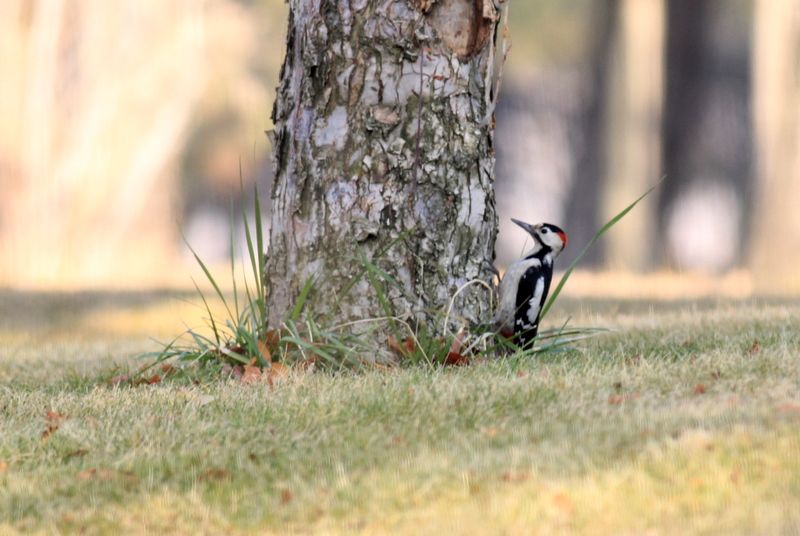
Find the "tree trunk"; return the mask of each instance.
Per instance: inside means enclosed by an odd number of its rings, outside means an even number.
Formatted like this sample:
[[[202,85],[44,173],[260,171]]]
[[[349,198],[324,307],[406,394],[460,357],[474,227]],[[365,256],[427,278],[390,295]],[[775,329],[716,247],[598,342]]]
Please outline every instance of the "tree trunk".
[[[756,3],[754,61],[755,122],[757,135],[757,156],[760,194],[753,238],[751,263],[755,290],[761,292],[782,292],[800,289],[800,211],[797,204],[800,198],[800,51],[800,4],[796,0],[758,0]]]
[[[655,183],[661,175],[660,128],[663,94],[664,0],[622,0],[619,6],[619,17],[612,70],[609,109],[606,113],[607,121],[606,143],[607,149],[606,187],[603,198],[603,219],[608,220]],[[604,257],[609,268],[639,271],[652,267],[653,258],[653,227],[655,200],[647,198],[608,232]]]
[[[667,72],[663,127],[663,157],[666,179],[659,190],[658,243],[662,245],[662,260],[673,267],[718,271],[731,267],[739,256],[748,210],[745,201],[749,196],[752,179],[748,70],[747,25],[736,23],[736,7],[726,0],[672,0],[667,3]],[[693,233],[686,233],[687,224],[693,226]],[[740,41],[742,46],[731,46]]]
[[[391,313],[430,321],[434,311],[443,309],[460,286],[473,279],[490,280],[485,261],[492,261],[497,223],[494,198],[493,111],[504,47],[498,27],[506,3],[489,0],[291,0],[286,53],[273,114],[275,181],[272,196],[272,224],[266,274],[270,326],[276,326],[286,319],[306,282],[314,278],[310,313],[341,321],[386,315],[382,301],[390,303]],[[461,294],[454,309],[458,317],[473,322],[488,319],[490,300],[485,289],[476,287]],[[381,270],[365,270],[366,258]],[[385,287],[387,301],[374,287]]]
[[[615,36],[618,32],[620,0],[594,0],[591,11],[593,36],[589,59],[590,72],[586,74],[585,104],[581,116],[581,140],[575,166],[575,177],[567,200],[565,221],[569,223],[569,239],[575,244],[587,244],[602,224],[598,200],[603,190],[608,187],[605,174],[607,157],[604,128],[608,122],[606,115],[608,102],[610,66]],[[581,262],[582,266],[599,266],[603,258],[601,242],[588,251]],[[580,253],[580,248],[569,248],[560,255],[560,264],[569,265]]]

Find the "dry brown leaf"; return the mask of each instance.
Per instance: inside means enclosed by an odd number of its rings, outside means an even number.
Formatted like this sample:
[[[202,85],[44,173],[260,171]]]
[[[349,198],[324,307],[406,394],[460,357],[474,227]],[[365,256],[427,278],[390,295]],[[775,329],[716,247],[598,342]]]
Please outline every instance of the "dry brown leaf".
[[[781,413],[800,413],[800,404],[792,403],[788,402],[784,403],[778,405],[776,409]]]
[[[731,472],[730,477],[730,479],[731,483],[735,484],[739,484],[741,474],[739,470],[735,469]]]
[[[639,398],[639,393],[631,393],[627,394],[616,394],[609,396],[608,403],[612,405],[619,405],[625,402],[631,401]]]
[[[455,366],[460,366],[467,365],[470,363],[470,359],[458,353],[452,352],[448,352],[448,353],[444,361],[444,365]]]
[[[87,480],[93,478],[97,472],[97,468],[91,468],[89,469],[83,470],[79,472],[75,477],[79,480]]]
[[[391,351],[401,358],[405,358],[407,354],[403,346],[393,335],[389,335],[387,339],[387,345]]]
[[[308,373],[313,372],[315,367],[316,357],[312,356],[305,360],[298,362],[295,366],[296,370]]]
[[[68,418],[64,415],[60,414],[51,410],[47,410],[45,417],[45,422],[46,426],[41,436],[43,440],[47,439],[60,428],[60,424]]]
[[[290,371],[289,367],[286,366],[279,362],[272,362],[268,372],[269,381],[284,379],[289,375]]]
[[[240,380],[244,383],[253,383],[261,381],[262,377],[262,369],[255,365],[252,364],[244,366],[243,373]]]
[[[8,469],[8,463],[3,460],[0,460],[0,474],[5,473]]]
[[[278,349],[279,343],[282,337],[281,331],[277,329],[271,329],[267,331],[265,337],[265,341],[266,345],[273,353]]]
[[[86,455],[89,451],[86,449],[81,448],[73,451],[66,454],[65,459],[70,459],[76,457],[81,457]]]
[[[747,354],[751,356],[752,356],[759,353],[761,348],[760,340],[755,339],[749,349],[747,350]]]
[[[462,344],[466,334],[462,327],[458,332],[454,338],[454,339],[449,350],[449,353],[461,354]]]
[[[693,394],[696,395],[701,395],[705,393],[706,392],[706,388],[704,384],[700,383],[695,386],[693,390]]]
[[[144,383],[151,385],[159,383],[163,380],[162,379],[161,375],[157,374],[156,374],[152,376],[151,376],[146,379],[145,379]]]
[[[282,489],[281,494],[280,501],[282,505],[285,505],[291,502],[293,498],[293,493],[288,489]]]
[[[529,477],[528,473],[522,472],[515,472],[509,471],[501,474],[501,479],[505,482],[515,483],[522,482],[526,481]]]
[[[207,469],[200,474],[199,477],[200,480],[224,480],[230,478],[230,473],[227,469],[221,468],[212,467]]]
[[[113,377],[108,380],[107,384],[111,386],[117,386],[126,383],[130,380],[130,374],[122,374]]]
[[[257,340],[257,346],[259,351],[263,359],[268,362],[272,360],[272,354],[267,343],[261,340]]]
[[[458,366],[463,365],[467,365],[471,362],[469,358],[461,354],[463,340],[466,334],[463,329],[460,329],[453,341],[444,362],[445,365],[454,365]]]
[[[561,492],[553,495],[553,501],[556,507],[563,512],[567,514],[571,514],[574,510],[575,507],[573,502],[569,496],[565,493]]]

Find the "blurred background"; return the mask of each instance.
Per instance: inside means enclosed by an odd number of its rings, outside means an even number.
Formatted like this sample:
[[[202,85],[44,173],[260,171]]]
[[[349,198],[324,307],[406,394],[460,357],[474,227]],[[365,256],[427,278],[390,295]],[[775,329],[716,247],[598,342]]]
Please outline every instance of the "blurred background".
[[[633,291],[665,287],[664,273],[721,286],[735,294],[800,292],[800,0],[511,0],[511,47],[497,113],[497,193],[501,225],[497,264],[503,265],[523,251],[524,234],[509,222],[509,217],[562,224],[572,239],[565,256],[573,258],[601,224],[665,176],[660,186],[593,249],[584,262],[585,273],[601,274],[576,280],[587,291],[624,282]],[[195,268],[181,235],[210,263],[226,262],[232,237],[242,236],[242,222],[229,216],[250,208],[253,181],[267,194],[272,180],[266,136],[283,51],[287,8],[282,0],[1,0],[0,13],[0,287],[28,289],[186,286]],[[240,164],[247,196],[240,196]]]

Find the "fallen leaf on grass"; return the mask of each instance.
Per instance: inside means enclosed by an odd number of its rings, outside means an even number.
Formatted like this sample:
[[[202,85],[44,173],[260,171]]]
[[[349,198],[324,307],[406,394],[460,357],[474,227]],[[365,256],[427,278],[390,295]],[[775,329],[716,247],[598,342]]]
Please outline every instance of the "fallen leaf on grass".
[[[132,473],[127,471],[119,471],[105,468],[101,469],[94,468],[90,468],[80,471],[76,476],[76,480],[100,480],[105,481],[119,478],[132,482],[138,480],[136,476]]]
[[[282,337],[281,330],[277,329],[271,329],[266,332],[265,338],[265,343],[267,347],[270,351],[272,353],[278,349],[279,343]]]
[[[216,480],[214,481],[224,480],[230,478],[231,474],[226,468],[209,468],[205,470],[199,475],[199,479],[203,481],[207,481]]]
[[[131,374],[123,374],[112,377],[106,383],[111,386],[117,386],[125,384],[130,384],[131,386],[150,385],[161,383],[163,379],[173,375],[179,370],[171,364],[166,363],[159,366],[160,372],[147,377],[138,376],[154,365],[147,365],[141,368],[138,372]]]
[[[461,353],[463,340],[465,337],[465,333],[463,329],[460,329],[456,335],[452,343],[444,362],[445,365],[452,365],[457,366],[466,365],[470,362],[469,358],[462,355]]]
[[[65,461],[66,460],[76,457],[81,457],[86,455],[89,451],[86,449],[81,448],[68,453],[64,457]]]
[[[289,503],[293,500],[293,493],[288,489],[284,489],[281,491],[280,502],[283,506]]]
[[[261,367],[252,364],[250,365],[245,365],[241,379],[242,383],[255,383],[261,381],[262,377],[262,371]]]
[[[0,460],[0,474],[4,473],[7,471],[8,467],[8,463],[2,460]]]
[[[468,365],[470,362],[469,358],[457,353],[452,352],[448,352],[448,353],[444,361],[444,365],[455,366],[459,366]]]
[[[705,393],[706,392],[706,388],[704,384],[700,383],[695,386],[693,390],[693,394],[696,395],[701,395]]]
[[[279,362],[272,362],[268,371],[268,377],[270,381],[282,379],[286,378],[289,374],[290,368]]]
[[[270,362],[272,358],[271,359],[272,354],[267,343],[261,340],[257,340],[257,346],[258,350],[262,357],[265,361]]]
[[[509,471],[502,474],[501,478],[504,482],[515,483],[523,482],[529,479],[529,474],[524,472],[513,472]]]
[[[289,374],[291,369],[280,362],[272,362],[268,368],[263,368],[253,363],[244,366],[241,378],[242,383],[256,383],[266,380],[271,387],[273,382],[285,379]]]
[[[46,426],[41,436],[43,440],[47,439],[60,428],[60,424],[68,418],[66,416],[50,410],[47,410],[45,417],[45,422]]]
[[[241,365],[237,365],[233,366],[227,363],[223,363],[221,370],[222,375],[234,379],[241,379],[244,373],[244,369]]]
[[[389,335],[387,339],[387,345],[391,351],[401,358],[407,358],[414,352],[416,345],[414,341],[411,337],[407,337],[402,343],[395,337],[393,335]]]
[[[779,413],[800,413],[800,404],[792,403],[788,402],[784,403],[778,405],[776,409],[777,409]]]
[[[486,436],[490,438],[492,438],[498,435],[499,431],[500,430],[496,427],[487,427],[482,430],[482,433]]]
[[[615,394],[608,397],[608,403],[612,405],[621,405],[622,403],[637,399],[640,397],[639,393],[631,393],[627,394]]]
[[[113,386],[117,386],[126,383],[130,380],[130,374],[121,374],[111,378],[107,381],[108,385]]]
[[[747,350],[747,354],[751,356],[752,356],[759,353],[761,348],[761,346],[760,341],[757,339],[753,341],[753,342],[749,349]]]
[[[299,362],[295,366],[296,370],[304,372],[309,373],[313,372],[315,368],[316,358],[313,356]]]
[[[574,510],[575,507],[573,502],[569,496],[565,493],[561,492],[554,495],[553,498],[553,502],[558,509],[567,514],[571,514]]]

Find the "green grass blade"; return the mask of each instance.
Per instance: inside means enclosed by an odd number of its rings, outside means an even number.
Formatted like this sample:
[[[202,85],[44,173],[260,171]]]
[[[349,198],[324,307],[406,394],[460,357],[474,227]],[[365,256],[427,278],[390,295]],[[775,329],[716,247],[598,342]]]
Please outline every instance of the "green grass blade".
[[[352,289],[358,282],[363,277],[367,274],[368,270],[366,266],[362,266],[362,269],[351,279],[338,296],[333,310],[338,310],[341,301]],[[410,234],[417,229],[414,227],[401,233],[392,241],[374,255],[375,258],[380,258],[395,245],[410,235]]]
[[[311,275],[304,285],[293,308],[289,317],[292,322],[296,322],[299,318],[309,297],[314,285],[314,277]]]
[[[260,314],[260,318],[266,325],[266,297],[265,282],[266,254],[264,248],[264,232],[261,209],[260,198],[257,182],[258,181],[254,180],[254,211],[256,238],[256,257],[258,261],[257,269],[254,274],[257,278],[256,287],[258,290],[258,294]]]
[[[234,226],[233,206],[233,202],[231,199],[230,208],[230,219],[229,242],[230,246],[229,250],[230,258],[230,262],[231,280],[233,288],[234,308],[237,318],[240,318],[241,314],[239,305],[238,294],[235,272],[235,249]]]
[[[570,265],[562,278],[548,300],[539,318],[543,319],[559,295],[561,291],[577,265],[598,239],[623,218],[640,202],[654,190],[664,180],[664,176],[662,179],[629,205],[603,225],[594,235],[574,261]]]
[[[258,290],[262,286],[260,269],[257,264],[259,262],[257,254],[255,250],[249,223],[248,223],[246,215],[244,211],[242,211],[242,218],[244,226],[245,236],[249,260],[251,265],[252,275],[255,281],[256,287]],[[261,290],[259,290],[257,298],[261,298]],[[247,281],[245,276],[245,285]]]
[[[221,346],[220,345],[220,338],[218,329],[212,312],[204,294],[197,284],[193,277],[192,282],[203,303],[208,314],[212,329],[215,339],[217,347]]]
[[[229,315],[232,320],[236,318],[233,314],[229,306],[229,305],[216,281],[205,264],[196,252],[184,237],[184,241],[209,281],[225,307]]]

